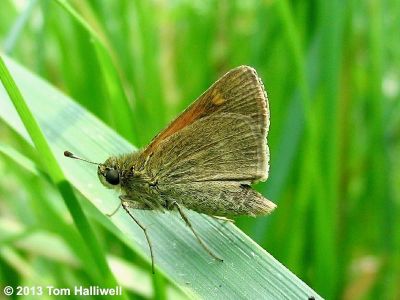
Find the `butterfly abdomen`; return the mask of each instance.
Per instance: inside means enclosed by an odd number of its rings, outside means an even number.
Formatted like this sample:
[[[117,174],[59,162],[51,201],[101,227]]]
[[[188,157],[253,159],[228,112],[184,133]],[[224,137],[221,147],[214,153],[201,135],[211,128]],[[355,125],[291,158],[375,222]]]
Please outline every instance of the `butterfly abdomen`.
[[[235,182],[230,183],[217,181],[215,182],[195,182],[184,184],[160,185],[159,188],[162,193],[162,197],[168,202],[176,201],[185,207],[204,214],[230,217],[231,216],[248,215],[253,216],[269,214],[275,208],[275,204],[266,199],[260,194],[247,185],[242,185]]]

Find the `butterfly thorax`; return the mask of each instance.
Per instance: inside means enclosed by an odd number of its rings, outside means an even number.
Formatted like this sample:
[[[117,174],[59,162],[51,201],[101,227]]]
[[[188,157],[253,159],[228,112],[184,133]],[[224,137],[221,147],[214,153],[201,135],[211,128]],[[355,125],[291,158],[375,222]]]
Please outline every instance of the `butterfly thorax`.
[[[112,186],[110,187],[119,190],[126,200],[143,204],[150,209],[160,209],[165,206],[165,201],[162,200],[157,188],[157,180],[146,167],[146,159],[143,158],[142,151],[132,152],[134,153],[125,154],[115,157],[111,157],[103,164],[105,168],[108,168],[117,170],[119,175],[119,182],[117,186]],[[102,183],[109,187],[110,186],[103,178]]]

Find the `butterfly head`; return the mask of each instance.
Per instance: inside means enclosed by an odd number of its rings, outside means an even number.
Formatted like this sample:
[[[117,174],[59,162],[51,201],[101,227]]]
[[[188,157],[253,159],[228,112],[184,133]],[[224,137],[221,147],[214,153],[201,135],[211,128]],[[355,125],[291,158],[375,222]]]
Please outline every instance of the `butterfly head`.
[[[83,158],[78,157],[69,151],[65,151],[64,154],[67,157],[75,159],[84,161],[88,163],[98,165],[98,176],[101,183],[108,188],[116,188],[120,186],[120,177],[121,172],[120,163],[117,157],[111,157],[107,159],[104,163],[96,163]]]
[[[117,158],[115,157],[109,157],[103,164],[99,164],[98,167],[98,176],[101,183],[108,188],[115,188],[119,186],[120,184],[120,173],[121,175],[120,169],[120,165]]]

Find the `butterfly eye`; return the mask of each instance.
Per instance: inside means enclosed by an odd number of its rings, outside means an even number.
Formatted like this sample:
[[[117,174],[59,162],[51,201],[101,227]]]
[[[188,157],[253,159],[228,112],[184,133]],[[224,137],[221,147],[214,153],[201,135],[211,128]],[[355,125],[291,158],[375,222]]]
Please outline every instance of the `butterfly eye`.
[[[117,170],[113,169],[108,169],[105,176],[106,181],[112,185],[116,185],[119,184],[119,174]]]

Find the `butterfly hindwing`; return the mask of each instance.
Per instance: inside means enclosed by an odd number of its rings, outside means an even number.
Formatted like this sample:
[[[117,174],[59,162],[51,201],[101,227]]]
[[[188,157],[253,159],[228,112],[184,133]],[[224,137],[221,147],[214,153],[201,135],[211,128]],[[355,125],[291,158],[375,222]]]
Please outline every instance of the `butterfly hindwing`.
[[[171,202],[176,201],[182,204],[187,208],[195,211],[209,215],[230,217],[242,215],[247,215],[251,216],[264,215],[269,213],[277,206],[265,198],[259,193],[251,188],[247,185],[239,184],[237,182],[221,181],[213,181],[211,182],[191,182],[179,184],[160,184],[158,188],[167,201]]]

